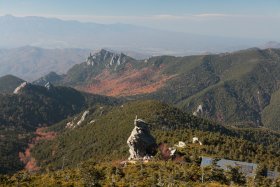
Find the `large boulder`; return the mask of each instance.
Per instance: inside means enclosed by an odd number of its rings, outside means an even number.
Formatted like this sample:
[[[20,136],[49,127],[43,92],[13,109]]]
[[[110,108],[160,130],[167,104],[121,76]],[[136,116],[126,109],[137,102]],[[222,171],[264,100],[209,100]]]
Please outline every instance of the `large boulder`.
[[[148,125],[145,121],[135,118],[134,123],[135,127],[131,133],[130,137],[128,138],[127,143],[129,147],[129,154],[130,152],[129,160],[142,160],[147,158],[151,158],[151,156],[154,156],[156,152],[157,146],[155,138],[151,135],[148,126]]]

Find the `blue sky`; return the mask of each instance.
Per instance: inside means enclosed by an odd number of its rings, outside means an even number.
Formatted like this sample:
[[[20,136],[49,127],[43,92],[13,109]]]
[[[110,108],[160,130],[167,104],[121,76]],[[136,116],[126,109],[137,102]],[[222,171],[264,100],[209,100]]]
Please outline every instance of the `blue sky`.
[[[0,15],[11,14],[17,16],[32,16],[55,17],[68,20],[77,20],[86,22],[111,23],[125,23],[153,27],[161,29],[210,35],[217,35],[237,37],[265,38],[266,39],[276,40],[280,39],[279,32],[280,34],[280,0],[0,0]]]

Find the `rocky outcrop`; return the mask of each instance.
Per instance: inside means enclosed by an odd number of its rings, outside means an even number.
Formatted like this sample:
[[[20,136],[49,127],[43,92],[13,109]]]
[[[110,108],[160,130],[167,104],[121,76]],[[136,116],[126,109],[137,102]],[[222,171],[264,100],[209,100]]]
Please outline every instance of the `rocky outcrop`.
[[[202,145],[202,142],[198,140],[200,139],[197,137],[193,137],[193,141],[192,139],[193,144],[199,143],[198,144]]]
[[[128,138],[127,143],[129,147],[129,154],[130,152],[129,160],[144,160],[144,158],[151,158],[151,156],[155,155],[157,147],[156,141],[155,139],[150,133],[148,126],[148,125],[145,121],[135,118],[134,123],[135,127],[131,133],[130,137]]]
[[[28,84],[27,82],[24,82],[18,86],[14,91],[13,93],[15,94],[19,94],[21,91],[21,90],[25,88]]]
[[[200,104],[195,112],[193,112],[194,117],[195,116],[201,116],[203,113],[203,106],[201,105]]]
[[[82,123],[89,114],[89,111],[85,111],[82,116],[80,120],[79,120],[77,124],[78,126],[82,124]]]
[[[178,144],[175,144],[175,147],[181,148],[185,148],[186,146],[185,142],[181,141],[179,141]]]
[[[77,118],[75,116],[74,120],[71,121],[66,124],[66,128],[74,129],[75,128],[78,126],[79,126],[84,122],[86,118],[89,114],[90,113],[89,111],[85,111],[78,122],[76,124],[75,122]],[[89,122],[92,123],[92,122],[93,121]]]
[[[66,128],[72,129],[70,128],[75,128],[75,124],[74,121],[71,121],[66,124]]]
[[[185,142],[181,141],[178,142],[180,143],[173,145],[175,146],[170,147],[168,144],[164,143],[160,144],[159,147],[160,154],[161,159],[165,160],[169,160],[169,159],[173,160],[177,162],[181,162],[184,161],[184,157],[185,153],[184,153],[186,150],[186,146],[187,146]]]
[[[45,88],[48,90],[50,90],[54,88],[52,84],[49,82],[48,81],[45,85]]]
[[[87,65],[92,66],[97,66],[103,64],[107,67],[112,67],[114,66],[115,68],[120,65],[125,63],[126,61],[126,56],[127,55],[114,53],[103,49],[98,52],[92,55],[90,52],[90,55],[86,60]]]

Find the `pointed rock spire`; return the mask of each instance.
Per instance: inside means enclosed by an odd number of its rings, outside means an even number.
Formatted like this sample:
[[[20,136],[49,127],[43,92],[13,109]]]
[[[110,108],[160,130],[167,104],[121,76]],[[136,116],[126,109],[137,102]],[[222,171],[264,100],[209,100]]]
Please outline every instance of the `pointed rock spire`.
[[[134,123],[135,127],[131,133],[130,137],[128,138],[127,143],[129,147],[129,154],[130,152],[129,160],[142,160],[145,158],[150,158],[150,157],[155,155],[157,147],[156,141],[154,137],[151,135],[149,130],[148,125],[144,120],[136,118],[138,117],[136,116]]]

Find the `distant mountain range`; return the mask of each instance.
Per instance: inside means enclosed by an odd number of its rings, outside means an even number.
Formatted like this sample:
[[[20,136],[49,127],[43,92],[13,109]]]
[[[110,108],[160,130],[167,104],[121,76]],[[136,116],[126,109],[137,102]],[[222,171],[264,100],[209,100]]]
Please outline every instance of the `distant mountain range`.
[[[36,47],[27,46],[23,47],[10,49],[0,49],[0,76],[11,74],[22,78],[26,80],[31,81],[37,79],[42,76],[52,71],[55,71],[59,73],[64,73],[75,64],[79,63],[84,60],[89,55],[90,51],[89,49],[45,49]]]
[[[268,42],[264,45],[260,47],[264,49],[269,48],[280,48],[280,43],[275,41],[271,41],[269,42]]]
[[[182,33],[166,31],[131,25],[123,24],[113,24],[109,25],[92,23],[83,23],[76,21],[65,21],[53,18],[33,17],[16,17],[9,15],[0,17],[0,42],[1,40],[0,48],[17,47],[28,45],[47,48],[88,48],[93,49],[108,48],[121,51],[137,51],[141,53],[150,53],[158,55],[160,54],[183,55],[219,52],[232,51],[260,45],[266,41],[255,39],[233,38],[214,36],[209,36],[187,33]]]
[[[8,15],[6,16],[0,16],[0,76],[11,74],[22,78],[29,81],[32,81],[52,71],[62,74],[75,64],[82,62],[89,55],[90,51],[96,51],[102,48],[110,49],[116,52],[123,52],[127,55],[137,59],[144,59],[153,56],[167,55],[180,56],[199,54],[207,54],[233,51],[257,46],[263,49],[268,48],[279,48],[279,43],[275,41],[268,42],[264,41],[249,39],[229,38],[213,36],[207,36],[192,34],[171,32],[136,26],[132,25],[118,24],[107,25],[91,23],[83,23],[75,21],[65,21],[56,19],[37,17],[16,17]]]
[[[58,85],[70,86],[86,92],[118,97],[141,98],[147,98],[160,100],[177,106],[188,112],[195,112],[198,108],[202,108],[202,116],[220,121],[228,124],[240,126],[263,126],[278,130],[280,129],[279,123],[280,119],[277,112],[279,108],[274,106],[280,105],[278,97],[280,77],[280,49],[270,49],[262,50],[255,48],[246,50],[214,55],[204,55],[181,57],[165,56],[153,57],[146,60],[136,60],[123,54],[118,54],[104,50],[88,57],[87,61],[73,66],[65,75],[59,75],[52,73],[36,81],[36,84],[43,85],[49,82]]]

